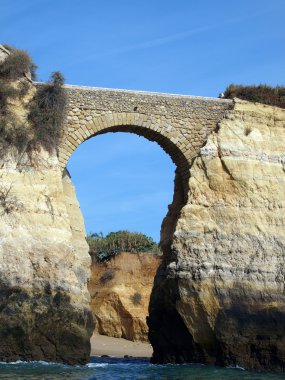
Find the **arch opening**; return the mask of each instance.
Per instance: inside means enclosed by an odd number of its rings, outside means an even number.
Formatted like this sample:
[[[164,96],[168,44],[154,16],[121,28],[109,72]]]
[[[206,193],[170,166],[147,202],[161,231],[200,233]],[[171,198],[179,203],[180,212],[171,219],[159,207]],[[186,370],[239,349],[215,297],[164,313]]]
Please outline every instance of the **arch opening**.
[[[169,139],[160,133],[154,130],[149,130],[145,128],[137,126],[128,126],[120,125],[108,128],[103,131],[98,132],[96,135],[101,135],[110,132],[116,133],[117,132],[126,132],[135,134],[139,136],[145,137],[148,141],[156,142],[165,152],[170,158],[176,167],[183,185],[181,191],[183,192],[182,196],[185,201],[188,193],[189,173],[189,162],[180,149]]]
[[[142,121],[137,118],[137,124],[120,124],[114,125],[112,119],[107,123],[108,117],[101,126],[96,124],[96,120],[92,120],[92,124],[86,124],[84,128],[79,131],[77,129],[71,128],[65,138],[62,145],[59,150],[59,157],[61,165],[64,170],[73,152],[84,142],[94,137],[105,134],[110,132],[114,133],[121,132],[131,133],[145,138],[150,141],[155,142],[159,145],[170,158],[176,167],[174,186],[173,199],[168,208],[168,212],[163,220],[161,227],[161,237],[160,242],[162,247],[163,253],[168,255],[170,253],[172,238],[181,209],[187,202],[189,186],[190,164],[193,158],[189,158],[189,150],[187,155],[184,154],[179,143],[175,143],[165,131],[170,126],[166,127],[152,123],[152,128],[138,125],[142,123],[145,124],[145,121]],[[119,119],[124,119],[124,116],[120,115]]]
[[[182,185],[183,197],[186,204],[189,187],[189,167],[195,153],[195,149],[188,146],[186,148],[186,137],[180,134],[167,122],[159,122],[150,118],[144,114],[134,114],[120,113],[118,114],[110,112],[111,113],[100,117],[89,117],[90,119],[82,125],[73,124],[69,125],[65,129],[66,133],[63,139],[63,142],[59,149],[59,158],[62,170],[64,170],[70,157],[80,144],[89,139],[95,136],[110,132],[129,132],[144,137],[150,141],[156,142],[169,156],[177,168]]]
[[[167,215],[163,220],[161,228],[161,245],[164,256],[170,253],[172,237],[180,211],[185,201],[185,190],[178,167],[176,166],[175,185],[173,190],[174,194],[173,198],[173,202],[169,207]],[[144,137],[148,140],[158,143],[168,155],[176,165],[181,162],[179,159],[183,158],[185,160],[175,145],[157,132],[152,130],[150,133],[141,127],[124,126],[118,126],[107,128],[85,139],[84,141],[89,140],[93,137],[106,134],[110,132],[129,132]],[[106,271],[112,269],[107,267]],[[184,166],[180,166],[181,171]],[[92,291],[90,291],[91,297],[92,299]],[[96,156],[95,151],[93,156]],[[97,286],[98,284],[98,277],[97,279]]]

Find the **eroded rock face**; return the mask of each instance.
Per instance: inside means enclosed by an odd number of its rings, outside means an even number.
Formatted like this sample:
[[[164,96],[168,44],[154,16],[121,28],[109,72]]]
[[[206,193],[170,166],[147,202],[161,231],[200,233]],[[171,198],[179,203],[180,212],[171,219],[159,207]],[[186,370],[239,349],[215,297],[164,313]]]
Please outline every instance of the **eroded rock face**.
[[[157,274],[151,299],[149,324],[150,332],[149,336],[154,349],[153,362],[205,362],[223,365],[237,365],[250,369],[285,370],[285,299],[284,294],[285,226],[285,111],[278,108],[236,101],[234,107],[221,122],[217,131],[212,133],[191,167],[188,203],[182,208],[175,230],[171,251],[166,257]]]
[[[90,275],[90,259],[86,241],[83,221],[73,188],[66,172],[63,179],[56,152],[47,152],[39,146],[32,146],[27,152],[18,150],[2,139],[0,145],[0,357],[0,361],[29,360],[42,360],[63,362],[72,364],[85,363],[89,360],[90,346],[90,338],[93,328],[93,321],[89,306],[89,294],[87,288],[87,281]],[[28,90],[26,96],[21,100],[17,99],[9,101],[9,109],[17,123],[28,128],[27,116],[28,110],[27,105],[35,92],[34,86],[27,80]]]
[[[146,318],[148,314],[148,308],[154,277],[161,259],[160,257],[145,253],[135,254],[124,252],[117,256],[109,262],[101,264],[94,262],[92,266],[92,275],[88,286],[91,297],[91,308],[95,322],[95,332],[104,335],[136,341],[148,341],[148,330],[146,322]]]
[[[71,229],[70,195],[64,193],[61,170],[59,170],[57,157],[43,151],[37,153],[37,167],[29,165],[27,160],[20,170],[16,161],[17,154],[10,156],[0,171],[1,179],[1,189],[12,187],[5,200],[1,199],[0,237],[1,235],[0,254],[0,361],[23,360],[39,360],[60,361],[68,363],[86,363],[89,359],[90,345],[89,341],[93,327],[92,315],[89,309],[89,294],[87,289],[90,261],[87,244],[83,248],[81,238],[81,248],[77,249],[74,233],[75,226]],[[69,202],[69,211],[65,204]]]

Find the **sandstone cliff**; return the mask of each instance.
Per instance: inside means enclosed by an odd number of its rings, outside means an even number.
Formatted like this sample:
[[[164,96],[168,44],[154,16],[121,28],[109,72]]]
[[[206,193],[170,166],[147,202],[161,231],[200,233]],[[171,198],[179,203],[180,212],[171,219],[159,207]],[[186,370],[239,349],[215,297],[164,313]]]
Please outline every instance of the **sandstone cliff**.
[[[246,368],[285,370],[285,336],[284,332],[285,310],[284,282],[285,244],[285,110],[236,100],[233,111],[229,111],[216,130],[210,136],[191,167],[187,205],[177,203],[164,223],[167,228],[170,219],[182,207],[176,225],[172,244],[156,277],[154,289],[151,297],[149,325],[151,342],[154,348],[153,362],[206,362],[224,365],[238,365]]]
[[[90,261],[83,222],[78,204],[69,178],[66,172],[63,179],[55,149],[49,152],[38,146],[28,151],[20,151],[11,145],[0,141],[0,166],[0,361],[23,360],[41,360],[60,361],[70,363],[85,363],[89,360],[90,346],[90,338],[93,328],[93,321],[89,306],[89,294],[87,288],[87,280],[90,274]],[[9,101],[9,110],[19,125],[27,125],[27,104],[35,92],[35,88],[28,79],[22,78],[28,87],[27,95],[21,100],[17,99]]]
[[[98,263],[94,262],[92,265],[92,275],[88,286],[91,297],[91,308],[95,322],[95,332],[104,335],[136,341],[148,341],[148,329],[146,323],[146,318],[148,315],[148,306],[154,278],[158,266],[161,261],[160,257],[145,253],[136,254],[130,253],[123,253],[106,263]]]
[[[192,109],[199,110],[194,119],[188,119],[187,103],[178,103],[184,112],[178,116],[185,119],[181,126],[184,133],[179,150],[173,149],[176,137],[163,135],[160,116],[152,134],[146,133],[150,125],[145,119],[135,131],[156,141],[163,141],[166,151],[172,152],[172,159],[182,157],[177,170],[174,200],[163,223],[161,233],[164,256],[155,278],[149,309],[149,337],[154,349],[153,362],[203,362],[224,365],[237,365],[250,369],[285,370],[285,292],[284,288],[285,270],[285,189],[285,110],[236,100],[223,106],[218,102],[208,102],[205,109],[194,99]],[[89,358],[93,322],[89,304],[90,298],[87,287],[91,263],[81,214],[69,176],[60,165],[56,149],[45,150],[37,143],[30,150],[18,149],[3,134],[13,132],[19,137],[25,127],[24,135],[30,132],[27,116],[29,103],[36,89],[27,76],[22,74],[21,82],[25,82],[25,97],[9,99],[5,112],[1,112],[2,121],[11,111],[13,123],[1,124],[0,155],[0,360],[36,360],[40,359],[70,363],[86,363]],[[135,306],[126,305],[133,293],[133,286],[117,284],[110,303],[99,297],[104,313],[110,313],[112,318],[101,324],[105,330],[117,330],[111,319],[118,318],[113,306],[113,298],[120,299],[124,315],[135,314]],[[95,133],[93,129],[78,134],[75,125],[74,140],[75,147]],[[157,113],[164,118],[167,106],[150,108],[146,113],[155,119]],[[74,150],[72,145],[66,148],[61,164],[65,163]],[[114,127],[102,117],[100,133]],[[114,126],[122,124],[124,109],[119,108]],[[165,130],[171,130],[172,116],[170,111]],[[194,158],[189,142],[196,127],[198,132],[193,134]],[[0,63],[9,54],[1,48]],[[139,319],[132,318],[132,325],[142,325]],[[223,118],[216,127],[216,120],[226,111]],[[210,124],[209,128],[201,129],[200,114],[203,126]],[[128,121],[126,131],[134,131]],[[125,326],[118,334],[128,334]],[[131,112],[129,120],[138,120]],[[131,268],[126,276],[131,281]],[[93,286],[100,287],[97,278]],[[137,292],[142,292],[143,280]],[[130,324],[124,316],[124,326]],[[113,107],[112,102],[102,108]],[[93,118],[88,115],[83,123]],[[98,330],[102,321],[98,318]],[[184,152],[190,159],[185,161]]]

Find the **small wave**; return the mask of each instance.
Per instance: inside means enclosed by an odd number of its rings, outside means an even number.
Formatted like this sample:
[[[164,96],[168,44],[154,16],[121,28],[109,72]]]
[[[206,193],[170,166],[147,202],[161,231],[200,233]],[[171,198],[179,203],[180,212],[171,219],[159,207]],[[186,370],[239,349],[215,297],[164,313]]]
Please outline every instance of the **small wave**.
[[[24,363],[29,363],[31,362],[20,361],[22,360],[18,360],[13,362],[8,362],[2,361],[1,360],[0,365],[16,365]]]
[[[230,365],[225,368],[232,369],[236,369],[240,370],[245,371],[245,368],[242,367],[238,365]]]
[[[0,365],[8,365],[6,366],[13,365],[23,365],[28,366],[32,365],[51,366],[69,366],[66,364],[55,362],[49,362],[41,360],[37,361],[30,361],[16,360],[18,361],[0,362]]]
[[[92,368],[105,367],[109,365],[108,363],[89,363],[86,365],[88,368]]]

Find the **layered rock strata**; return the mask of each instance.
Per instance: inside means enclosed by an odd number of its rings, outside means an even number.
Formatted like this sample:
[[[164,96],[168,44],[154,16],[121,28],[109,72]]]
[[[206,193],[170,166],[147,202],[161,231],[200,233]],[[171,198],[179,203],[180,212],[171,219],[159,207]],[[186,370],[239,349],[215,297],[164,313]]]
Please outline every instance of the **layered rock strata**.
[[[37,168],[25,165],[25,169],[20,170],[15,162],[10,158],[0,170],[1,180],[1,190],[11,188],[5,199],[1,198],[0,237],[1,235],[0,254],[0,361],[29,360],[38,360],[59,361],[69,363],[84,363],[89,360],[90,346],[90,338],[93,328],[93,321],[89,306],[89,296],[86,285],[89,274],[90,259],[88,253],[88,248],[83,235],[80,240],[81,250],[76,249],[79,244],[74,233],[75,226],[71,229],[71,210],[70,193],[64,191],[61,172],[58,167],[56,156],[37,152]],[[70,183],[65,185],[65,190],[70,189]],[[79,222],[77,228],[82,229]],[[74,205],[76,212],[78,206]]]
[[[190,173],[188,201],[186,205],[176,204],[176,210],[170,210],[166,225],[168,226],[170,217],[180,212],[176,225],[172,243],[157,274],[151,298],[149,324],[149,337],[154,349],[153,362],[206,362],[225,366],[236,365],[250,369],[273,370],[285,370],[285,298],[284,294],[285,230],[285,110],[236,100],[233,110],[228,112],[217,128],[208,138],[198,157],[194,160]]]
[[[93,329],[93,321],[89,306],[89,294],[87,288],[87,281],[90,274],[90,259],[87,246],[83,221],[71,182],[66,172],[63,179],[55,150],[48,152],[37,146],[21,152],[6,142],[0,142],[0,157],[0,361],[33,360],[59,361],[72,364],[88,362],[90,351],[90,339]],[[28,129],[27,112],[27,105],[36,90],[28,80],[29,89],[24,100],[17,99],[9,101],[9,110],[19,125],[25,125]]]
[[[161,257],[146,253],[140,253],[136,254],[123,252],[107,263],[98,263],[94,262],[92,265],[92,275],[88,286],[91,297],[91,308],[95,322],[95,332],[103,335],[135,341],[148,341],[148,331],[146,320],[150,296],[152,290],[154,277],[158,267],[161,261]]]

